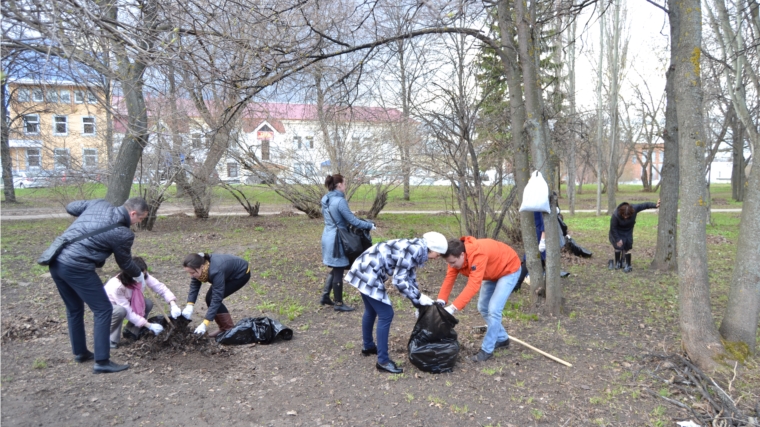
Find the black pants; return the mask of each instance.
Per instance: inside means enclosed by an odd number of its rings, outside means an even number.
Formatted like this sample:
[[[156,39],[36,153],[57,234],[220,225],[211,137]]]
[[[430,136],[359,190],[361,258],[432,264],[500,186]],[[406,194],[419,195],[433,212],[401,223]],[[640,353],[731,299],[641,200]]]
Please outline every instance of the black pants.
[[[346,268],[347,267],[333,267],[331,273],[332,279],[331,284],[338,283],[342,283],[343,279],[343,274]]]
[[[111,319],[113,307],[104,289],[103,283],[95,271],[70,267],[54,261],[49,267],[50,272],[60,295],[66,307],[69,335],[73,353],[79,355],[88,352],[87,348],[84,321],[84,308],[85,302],[94,314],[94,350],[95,360],[99,362],[108,361],[110,356],[110,346],[109,339]]]
[[[225,283],[225,287],[224,298],[225,298],[241,289],[250,279],[250,273],[251,272],[247,273],[240,279],[228,282]],[[212,298],[212,287],[210,287],[206,295],[205,300],[208,308],[210,306]],[[223,302],[221,302],[216,314],[224,314],[229,312]]]

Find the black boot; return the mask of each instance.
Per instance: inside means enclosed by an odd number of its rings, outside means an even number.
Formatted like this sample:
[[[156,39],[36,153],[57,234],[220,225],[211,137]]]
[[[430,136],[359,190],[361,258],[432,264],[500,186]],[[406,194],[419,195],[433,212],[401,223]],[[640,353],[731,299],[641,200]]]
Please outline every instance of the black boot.
[[[320,303],[322,305],[334,305],[333,301],[330,298],[330,293],[333,287],[332,284],[332,271],[327,277],[323,288]]]
[[[616,251],[614,252],[615,256],[615,260],[609,260],[608,265],[608,269],[612,270],[621,268],[621,253],[620,251]]]
[[[354,311],[354,308],[343,304],[343,282],[334,282],[332,286],[334,291],[334,304],[335,302],[334,309],[335,311],[344,312]]]
[[[631,258],[631,254],[626,252],[625,256],[625,260],[623,264],[625,274],[626,273],[628,273],[632,271]]]

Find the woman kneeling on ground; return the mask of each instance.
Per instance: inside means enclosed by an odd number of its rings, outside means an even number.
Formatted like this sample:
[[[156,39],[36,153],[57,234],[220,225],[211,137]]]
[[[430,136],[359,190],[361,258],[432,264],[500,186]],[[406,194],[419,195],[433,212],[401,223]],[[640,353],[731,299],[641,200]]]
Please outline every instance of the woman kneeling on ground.
[[[209,337],[214,337],[228,330],[232,329],[235,325],[227,308],[223,303],[223,299],[242,288],[250,280],[250,268],[247,260],[231,255],[223,254],[193,253],[186,256],[183,262],[183,267],[191,277],[190,289],[188,294],[187,305],[181,314],[187,319],[191,319],[195,303],[201,289],[202,283],[209,282],[211,286],[206,295],[205,300],[208,307],[204,320],[195,330],[196,334],[205,334],[207,327],[211,320],[216,321],[219,329],[215,332],[209,333]]]
[[[113,308],[110,330],[110,348],[117,348],[121,335],[123,321],[126,317],[128,321],[124,332],[125,336],[130,335],[135,339],[140,337],[140,328],[145,327],[158,336],[164,329],[160,324],[150,323],[146,320],[153,306],[153,302],[144,296],[144,289],[142,283],[133,279],[123,271],[111,279],[103,286]],[[153,276],[148,274],[148,266],[142,257],[133,257],[132,261],[140,268],[144,276],[144,284],[162,297],[171,306],[171,317],[176,319],[182,313],[176,302],[176,297],[167,287]]]
[[[352,265],[345,280],[357,288],[361,294],[365,309],[362,320],[363,346],[361,352],[364,356],[378,354],[376,368],[381,371],[397,374],[404,372],[389,358],[388,349],[389,332],[394,313],[393,308],[385,287],[388,276],[393,275],[392,284],[417,307],[432,305],[434,300],[420,292],[416,279],[416,268],[423,265],[429,259],[434,259],[444,255],[448,248],[447,240],[442,234],[435,232],[424,233],[423,238],[390,240],[376,244],[365,251]],[[377,318],[377,345],[373,338],[373,327]]]
[[[657,203],[648,202],[632,205],[627,202],[621,203],[612,214],[610,224],[610,228],[608,237],[610,242],[613,246],[615,259],[608,262],[608,269],[623,269],[626,274],[632,271],[632,264],[630,251],[633,244],[633,231],[636,221],[637,213],[647,209],[657,209],[660,205],[660,200],[658,199]]]

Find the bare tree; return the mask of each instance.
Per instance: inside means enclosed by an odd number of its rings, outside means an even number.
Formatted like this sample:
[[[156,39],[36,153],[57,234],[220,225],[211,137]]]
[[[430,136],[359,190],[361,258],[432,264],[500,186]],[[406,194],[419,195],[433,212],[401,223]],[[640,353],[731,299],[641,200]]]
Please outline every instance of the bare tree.
[[[705,149],[700,63],[702,40],[702,26],[699,0],[678,1],[670,0],[668,6],[672,26],[676,27],[674,33],[679,36],[671,46],[674,51],[674,87],[678,121],[681,215],[688,221],[680,221],[678,228],[678,251],[679,255],[678,270],[680,296],[679,301],[680,324],[683,346],[692,361],[704,369],[710,370],[716,367],[716,357],[724,351],[710,308],[709,286],[705,227],[707,214],[704,204],[706,196],[704,159]]]

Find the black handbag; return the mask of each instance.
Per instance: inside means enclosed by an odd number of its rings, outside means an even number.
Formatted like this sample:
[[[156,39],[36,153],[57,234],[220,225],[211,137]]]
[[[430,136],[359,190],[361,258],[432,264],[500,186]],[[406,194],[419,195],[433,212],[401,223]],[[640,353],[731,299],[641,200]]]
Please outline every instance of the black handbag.
[[[368,230],[360,229],[350,224],[345,228],[338,227],[328,207],[328,213],[336,226],[337,231],[335,240],[339,240],[344,253],[351,263],[363,253],[367,249],[372,246],[372,240]],[[336,243],[333,250],[333,256],[336,258],[341,257]]]
[[[54,241],[40,256],[37,261],[38,264],[44,266],[48,266],[60,253],[66,246],[116,228],[123,225],[119,223],[115,223],[108,226],[97,229],[89,233],[84,234],[70,240],[59,235]]]

